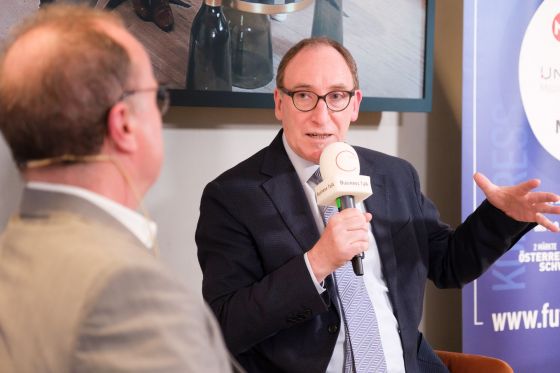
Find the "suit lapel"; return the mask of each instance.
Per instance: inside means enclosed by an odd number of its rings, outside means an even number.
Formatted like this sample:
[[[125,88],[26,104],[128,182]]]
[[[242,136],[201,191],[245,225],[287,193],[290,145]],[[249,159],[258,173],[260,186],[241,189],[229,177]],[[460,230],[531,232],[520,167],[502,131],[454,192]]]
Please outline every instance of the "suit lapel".
[[[364,201],[367,211],[373,214],[372,224],[373,233],[378,249],[382,264],[382,270],[389,289],[389,294],[394,306],[395,302],[398,297],[397,274],[397,266],[390,228],[390,213],[388,209],[389,193],[385,181],[385,175],[377,173],[365,162],[361,161],[362,169],[361,174],[371,175],[371,180],[373,195]]]
[[[287,227],[298,242],[304,252],[308,250],[316,243],[319,238],[319,234],[304,191],[296,172],[284,148],[282,141],[282,130],[279,133],[270,145],[263,161],[263,166],[261,170],[264,174],[269,175],[270,179],[263,183],[263,188],[274,204]]]

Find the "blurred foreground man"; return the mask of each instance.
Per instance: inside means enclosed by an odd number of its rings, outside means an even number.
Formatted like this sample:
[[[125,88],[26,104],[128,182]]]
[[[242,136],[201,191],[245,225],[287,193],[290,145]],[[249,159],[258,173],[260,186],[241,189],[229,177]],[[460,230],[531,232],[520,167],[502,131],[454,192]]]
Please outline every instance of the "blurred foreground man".
[[[168,103],[166,92],[158,87],[147,53],[113,15],[85,8],[53,5],[39,12],[17,29],[0,59],[0,128],[26,183],[20,212],[12,218],[0,239],[0,370],[4,373],[19,372],[231,372],[231,367],[217,324],[196,293],[189,293],[152,255],[155,245],[155,224],[134,211],[157,177],[162,163],[161,117]]]

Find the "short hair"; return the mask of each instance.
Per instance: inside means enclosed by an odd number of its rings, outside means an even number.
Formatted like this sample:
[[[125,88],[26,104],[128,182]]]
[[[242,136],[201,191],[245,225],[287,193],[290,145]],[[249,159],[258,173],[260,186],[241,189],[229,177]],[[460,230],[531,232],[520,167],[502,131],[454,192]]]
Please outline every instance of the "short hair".
[[[122,20],[111,13],[82,6],[50,5],[36,12],[15,29],[0,58],[0,129],[11,151],[16,164],[21,168],[30,160],[58,157],[68,154],[79,156],[98,154],[107,133],[107,113],[122,94],[131,72],[131,60],[126,49],[102,30],[102,23],[109,23],[122,26]],[[22,38],[43,35],[53,35],[53,47],[45,48],[37,60],[25,61],[24,78],[19,74],[15,77],[5,73],[7,57],[18,45]]]
[[[290,61],[302,50],[306,48],[320,46],[330,46],[339,52],[349,67],[353,80],[354,89],[359,89],[359,85],[357,65],[351,53],[341,44],[334,40],[324,37],[314,37],[310,38],[307,38],[300,41],[289,49],[283,57],[277,69],[276,82],[276,86],[283,89],[285,70]]]

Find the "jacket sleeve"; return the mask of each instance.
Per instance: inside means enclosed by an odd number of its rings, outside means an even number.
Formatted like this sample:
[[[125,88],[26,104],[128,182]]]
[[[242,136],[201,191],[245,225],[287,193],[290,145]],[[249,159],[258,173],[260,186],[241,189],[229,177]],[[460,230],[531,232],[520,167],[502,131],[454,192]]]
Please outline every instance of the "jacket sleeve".
[[[455,229],[451,229],[448,225],[441,222],[437,209],[433,203],[420,192],[418,177],[415,170],[411,167],[418,204],[422,215],[423,224],[427,234],[429,253],[429,263],[428,276],[438,288],[460,287],[482,275],[496,260],[508,250],[529,230],[536,225],[514,220],[495,207],[486,200]]]
[[[231,372],[231,364],[219,328],[210,311],[197,294],[178,283],[159,265],[132,264],[119,268],[114,268],[99,276],[99,280],[93,287],[84,311],[84,316],[79,329],[70,372],[164,372],[169,373],[200,372]]]

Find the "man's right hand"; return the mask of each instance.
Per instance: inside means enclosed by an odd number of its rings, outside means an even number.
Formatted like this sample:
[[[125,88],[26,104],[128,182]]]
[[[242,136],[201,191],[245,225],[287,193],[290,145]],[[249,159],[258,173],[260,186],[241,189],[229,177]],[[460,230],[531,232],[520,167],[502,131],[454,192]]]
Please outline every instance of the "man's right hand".
[[[307,254],[308,259],[316,279],[321,282],[330,274],[350,260],[355,256],[368,249],[369,245],[368,225],[372,218],[371,213],[364,213],[355,208],[350,208],[335,214],[330,218],[320,239]]]

